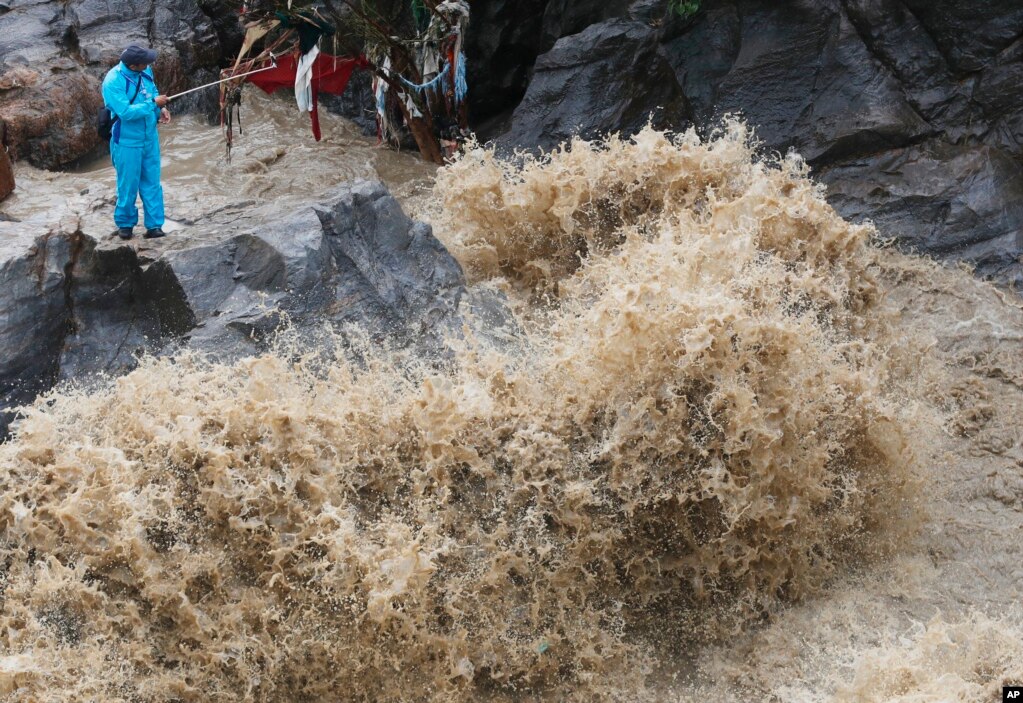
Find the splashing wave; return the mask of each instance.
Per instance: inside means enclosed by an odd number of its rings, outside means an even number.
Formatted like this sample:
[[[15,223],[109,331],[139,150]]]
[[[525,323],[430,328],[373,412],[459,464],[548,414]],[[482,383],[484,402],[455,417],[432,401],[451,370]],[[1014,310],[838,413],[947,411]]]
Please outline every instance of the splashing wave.
[[[880,308],[871,228],[846,223],[828,206],[799,160],[755,161],[745,127],[731,122],[710,139],[645,131],[632,140],[585,143],[513,166],[479,146],[439,173],[433,222],[474,281],[504,285],[518,305],[524,353],[512,354],[466,343],[444,373],[392,358],[324,369],[289,348],[224,367],[191,356],[146,360],[138,370],[91,394],[60,389],[27,410],[13,441],[0,447],[3,589],[0,692],[29,699],[254,701],[515,699],[526,691],[572,698],[643,698],[656,662],[648,641],[700,642],[762,617],[777,603],[810,595],[843,563],[884,554],[913,527],[916,482],[909,354]]]

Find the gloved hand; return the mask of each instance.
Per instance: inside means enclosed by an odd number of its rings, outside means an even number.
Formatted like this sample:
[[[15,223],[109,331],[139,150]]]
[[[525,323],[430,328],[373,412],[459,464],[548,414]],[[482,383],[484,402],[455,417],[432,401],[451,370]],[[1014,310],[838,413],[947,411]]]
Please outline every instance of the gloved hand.
[[[162,108],[159,120],[158,120],[160,124],[169,124],[171,121],[171,115],[166,108]]]

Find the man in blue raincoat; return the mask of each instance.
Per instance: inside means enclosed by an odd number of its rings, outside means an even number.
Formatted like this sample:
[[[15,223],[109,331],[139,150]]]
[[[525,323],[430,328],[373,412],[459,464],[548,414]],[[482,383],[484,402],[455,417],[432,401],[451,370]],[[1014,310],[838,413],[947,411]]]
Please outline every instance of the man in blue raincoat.
[[[113,115],[114,121],[111,133],[110,150],[117,177],[117,201],[114,213],[114,220],[121,238],[127,240],[133,236],[133,229],[138,221],[137,197],[141,195],[144,213],[145,238],[163,237],[164,211],[163,192],[160,180],[160,152],[157,124],[170,122],[170,115],[166,107],[168,97],[160,95],[154,80],[151,65],[156,60],[156,52],[133,44],[122,52],[119,63],[107,73],[102,85],[104,103]]]

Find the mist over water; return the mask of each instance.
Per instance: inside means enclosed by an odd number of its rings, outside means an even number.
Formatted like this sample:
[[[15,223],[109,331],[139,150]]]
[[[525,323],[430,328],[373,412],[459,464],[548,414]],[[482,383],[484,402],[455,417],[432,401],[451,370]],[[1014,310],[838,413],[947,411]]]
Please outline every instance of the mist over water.
[[[731,122],[710,139],[645,130],[632,141],[575,142],[569,150],[510,165],[479,146],[439,172],[433,198],[421,208],[474,284],[501,287],[514,307],[520,342],[511,353],[466,338],[443,372],[412,359],[367,352],[367,364],[325,366],[284,339],[274,353],[223,366],[192,356],[144,360],[138,370],[92,393],[59,388],[27,410],[12,441],[0,446],[3,604],[0,614],[0,694],[19,701],[623,700],[713,699],[749,689],[792,700],[911,700],[980,699],[1023,661],[1020,638],[988,615],[933,614],[909,637],[888,641],[864,628],[864,589],[827,591],[853,570],[881,569],[922,530],[941,418],[932,393],[944,373],[924,352],[931,339],[907,332],[885,298],[891,253],[874,247],[874,229],[845,222],[828,206],[796,157],[773,163],[755,160],[746,128]],[[837,638],[818,655],[802,655],[789,636],[809,623],[864,635]]]

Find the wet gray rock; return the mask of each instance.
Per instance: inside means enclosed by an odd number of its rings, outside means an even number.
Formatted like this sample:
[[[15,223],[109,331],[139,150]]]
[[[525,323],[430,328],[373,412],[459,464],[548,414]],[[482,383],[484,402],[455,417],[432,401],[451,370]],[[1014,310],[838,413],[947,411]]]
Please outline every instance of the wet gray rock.
[[[59,380],[84,381],[96,374],[119,375],[133,368],[140,353],[169,353],[185,346],[227,361],[264,350],[283,325],[314,342],[327,328],[343,335],[353,332],[390,347],[411,347],[421,355],[443,358],[445,336],[460,333],[463,322],[460,309],[466,283],[460,266],[434,237],[428,225],[410,220],[381,183],[361,182],[336,189],[322,203],[282,215],[267,208],[230,207],[204,218],[162,240],[128,242],[86,231],[82,220],[72,216],[40,233],[39,222],[0,222],[0,326],[0,408],[27,402]],[[499,302],[473,303],[500,310]],[[0,417],[0,433],[12,416]]]
[[[509,147],[549,149],[576,135],[589,138],[615,131],[627,136],[638,131],[650,121],[660,128],[680,128],[692,119],[690,109],[670,66],[662,55],[657,33],[646,24],[622,19],[613,19],[589,27],[580,33],[558,40],[553,49],[539,58],[526,95],[513,114],[511,130],[499,139],[499,143]]]
[[[865,47],[891,74],[898,82],[910,104],[925,119],[933,125],[955,128],[964,122],[963,117],[969,109],[968,94],[953,78],[948,64],[939,47],[914,13],[902,3],[885,0],[844,0],[843,6]]]
[[[41,0],[9,0],[6,4],[7,10],[0,14],[0,66],[5,68],[16,64],[37,66],[55,59],[60,55],[60,48],[54,38],[50,34],[50,26],[60,14],[62,9],[58,3]]]
[[[544,11],[540,48],[544,52],[549,51],[559,39],[581,32],[590,26],[611,19],[627,17],[631,0],[549,0]]]
[[[740,36],[727,70],[717,81],[711,104],[702,104],[705,119],[724,113],[740,113],[757,128],[758,136],[772,149],[784,152],[793,147],[816,166],[845,156],[863,154],[906,145],[931,133],[931,127],[920,117],[906,99],[897,80],[866,48],[844,11],[820,2],[798,2],[785,5],[751,3],[740,6],[734,15],[724,17],[720,31],[726,36]],[[721,63],[717,54],[710,55],[711,68],[704,67],[699,48],[706,37],[683,35],[669,44],[668,53],[683,76],[692,69],[705,81]]]
[[[341,96],[324,93],[319,94],[320,104],[328,110],[349,119],[357,125],[365,136],[376,136],[378,132],[376,106],[372,88],[373,76],[369,70],[355,70],[352,75],[345,92]]]
[[[59,359],[69,328],[67,309],[66,267],[72,260],[72,239],[53,231],[39,232],[39,227],[0,220],[0,294],[2,298],[0,318],[0,433],[5,427],[10,415],[3,412],[5,406],[27,402],[54,383],[59,371]]]
[[[1023,289],[1023,163],[992,147],[957,145],[936,140],[843,164],[821,172],[820,177],[828,186],[829,200],[843,216],[855,220],[871,219],[885,236],[896,237],[906,249],[972,262],[984,274]]]
[[[433,236],[430,226],[410,220],[382,184],[364,182],[340,188],[323,203],[275,218],[269,208],[249,212],[241,218],[229,210],[197,223],[191,229],[214,230],[198,239],[176,235],[158,259],[172,278],[195,322],[187,335],[195,347],[217,354],[254,351],[287,318],[296,331],[312,331],[328,322],[338,327],[353,326],[389,343],[438,342],[444,330],[452,330],[465,282],[459,265]]]
[[[1023,25],[1023,5],[1016,0],[986,0],[980,3],[969,0],[903,0],[902,4],[917,17],[927,33],[931,36],[954,72],[961,74],[984,69],[991,61],[1007,47],[1020,38]]]
[[[590,26],[611,19],[629,19],[659,30],[662,40],[676,31],[685,23],[677,14],[669,11],[669,0],[548,0],[544,9],[541,42],[540,46],[543,52],[550,50],[558,39],[578,33]]]
[[[496,137],[508,131],[511,124],[511,112],[523,98],[534,72],[534,64],[540,55],[551,50],[558,39],[577,34],[591,26],[612,19],[631,20],[656,29],[660,35],[676,30],[680,24],[668,11],[668,0],[520,0],[513,2],[506,0],[474,0],[472,7],[472,25],[465,44],[468,61],[468,78],[471,88],[469,98],[470,117],[476,132],[485,138]]]
[[[197,7],[209,20],[217,37],[222,61],[228,60],[238,54],[244,39],[245,31],[239,19],[237,8],[232,6],[228,0],[197,0]]]

